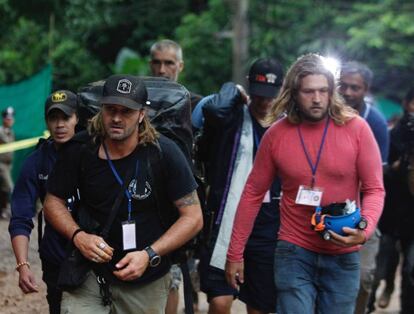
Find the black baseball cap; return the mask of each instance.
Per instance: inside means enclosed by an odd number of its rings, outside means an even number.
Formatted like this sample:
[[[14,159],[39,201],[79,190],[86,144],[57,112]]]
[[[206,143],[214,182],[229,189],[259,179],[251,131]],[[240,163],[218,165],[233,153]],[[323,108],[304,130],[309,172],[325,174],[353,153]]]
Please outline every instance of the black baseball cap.
[[[64,112],[66,116],[70,116],[77,111],[77,95],[69,90],[57,90],[48,96],[45,105],[45,113],[46,117],[53,109],[58,109]]]
[[[276,96],[283,81],[283,70],[282,66],[279,62],[274,59],[270,58],[260,58],[254,62],[250,68],[248,77],[249,83],[249,94],[263,97],[272,98]]]
[[[137,110],[141,109],[144,105],[148,104],[147,98],[148,98],[147,90],[143,80],[136,76],[128,75],[112,75],[106,79],[105,83],[103,87],[103,96],[100,101],[101,105],[108,104],[114,104],[121,105],[127,107],[131,109]]]

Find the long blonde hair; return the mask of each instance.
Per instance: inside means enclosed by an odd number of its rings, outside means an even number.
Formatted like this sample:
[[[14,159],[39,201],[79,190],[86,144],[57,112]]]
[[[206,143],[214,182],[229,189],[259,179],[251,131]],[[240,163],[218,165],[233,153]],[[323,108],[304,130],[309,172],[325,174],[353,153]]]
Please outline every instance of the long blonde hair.
[[[333,73],[324,65],[323,57],[317,54],[312,53],[299,57],[297,60],[289,69],[285,78],[280,92],[272,109],[270,117],[270,122],[273,122],[279,119],[282,115],[286,114],[287,118],[291,123],[296,124],[300,123],[302,120],[299,113],[296,100],[301,84],[302,78],[309,75],[324,75],[328,82],[329,101],[328,108],[328,114],[335,123],[342,126],[347,121],[358,115],[356,111],[345,104],[342,98],[337,92],[335,80]]]
[[[139,145],[154,144],[156,145],[159,134],[151,124],[147,116],[144,114],[144,118],[138,126],[138,131]],[[93,136],[94,140],[98,138],[105,139],[106,134],[103,123],[102,110],[93,117],[89,123],[88,130],[89,134]]]

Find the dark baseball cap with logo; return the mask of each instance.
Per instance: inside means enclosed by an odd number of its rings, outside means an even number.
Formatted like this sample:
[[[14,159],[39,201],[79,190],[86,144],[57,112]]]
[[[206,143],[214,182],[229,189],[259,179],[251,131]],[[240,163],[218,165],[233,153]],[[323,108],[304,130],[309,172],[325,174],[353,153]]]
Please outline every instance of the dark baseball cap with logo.
[[[54,109],[58,109],[64,112],[68,116],[70,116],[77,111],[77,99],[78,99],[76,94],[68,90],[57,90],[48,96],[45,105],[45,117]]]
[[[252,95],[270,98],[272,98],[276,96],[283,81],[283,70],[282,66],[279,62],[274,59],[270,58],[262,58],[255,61],[250,68],[248,77],[249,85],[249,94]]]
[[[103,87],[103,96],[100,101],[101,105],[110,104],[121,105],[127,107],[131,109],[138,110],[144,106],[149,104],[147,91],[143,80],[136,76],[128,75],[112,75],[106,79],[105,83]]]

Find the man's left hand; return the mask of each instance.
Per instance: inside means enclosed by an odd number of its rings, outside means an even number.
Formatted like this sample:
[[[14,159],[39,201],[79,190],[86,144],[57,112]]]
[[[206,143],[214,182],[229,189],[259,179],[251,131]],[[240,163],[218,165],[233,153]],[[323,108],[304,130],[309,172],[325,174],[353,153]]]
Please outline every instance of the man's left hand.
[[[138,251],[129,253],[116,264],[116,266],[119,270],[112,272],[118,279],[126,281],[130,281],[138,278],[142,276],[149,264],[149,258],[148,253],[144,250]]]
[[[366,238],[365,233],[363,230],[346,227],[343,227],[343,232],[347,235],[343,236],[342,236],[330,230],[329,231],[331,237],[330,241],[336,244],[337,245],[344,247],[349,247],[361,244],[363,244],[366,242]]]

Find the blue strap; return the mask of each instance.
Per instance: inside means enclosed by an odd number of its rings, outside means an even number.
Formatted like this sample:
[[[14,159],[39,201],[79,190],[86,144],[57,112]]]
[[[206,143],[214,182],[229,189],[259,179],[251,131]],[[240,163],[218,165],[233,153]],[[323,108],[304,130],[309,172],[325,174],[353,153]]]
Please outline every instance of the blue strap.
[[[311,186],[313,189],[315,182],[315,177],[318,166],[320,159],[323,147],[325,142],[326,136],[328,129],[330,120],[329,116],[326,121],[326,122],[321,142],[318,152],[316,162],[314,166],[313,164],[310,155],[307,149],[306,148],[303,137],[301,132],[300,125],[298,125],[298,132],[301,143],[309,165],[311,169],[312,175]]]
[[[107,160],[112,172],[114,175],[117,181],[121,186],[122,187],[123,186],[123,182],[121,178],[115,168],[111,159],[110,158],[105,144],[102,141],[102,143]],[[125,194],[128,200],[128,221],[131,221],[132,201],[132,197],[131,194],[126,187],[125,192]],[[135,176],[137,176],[139,164],[139,162],[137,159],[136,167],[136,171]]]

